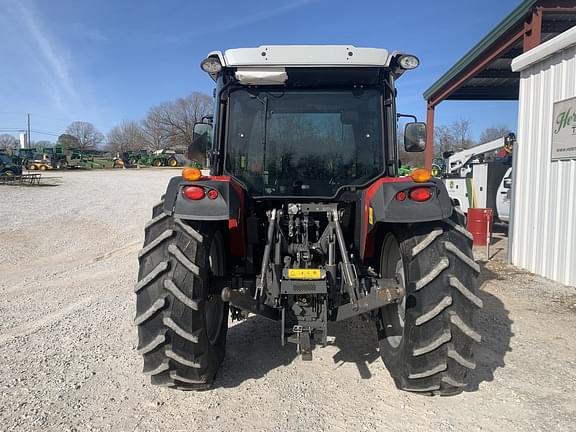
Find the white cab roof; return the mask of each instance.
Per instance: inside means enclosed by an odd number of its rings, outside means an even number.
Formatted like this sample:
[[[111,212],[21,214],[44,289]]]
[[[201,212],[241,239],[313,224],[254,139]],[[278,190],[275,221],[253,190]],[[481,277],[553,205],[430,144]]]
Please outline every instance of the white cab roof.
[[[208,56],[218,56],[223,66],[236,67],[317,67],[384,67],[389,66],[391,56],[387,50],[378,48],[363,48],[350,45],[266,45],[256,48],[247,48],[229,49],[224,52],[218,51],[211,52]]]

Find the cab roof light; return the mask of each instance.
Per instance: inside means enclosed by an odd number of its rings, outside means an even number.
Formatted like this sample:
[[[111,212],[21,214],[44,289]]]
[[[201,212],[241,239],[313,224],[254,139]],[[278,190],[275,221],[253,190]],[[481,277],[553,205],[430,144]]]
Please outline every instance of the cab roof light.
[[[201,69],[210,74],[215,74],[219,73],[222,69],[222,65],[217,57],[208,57],[201,62]]]
[[[402,69],[409,70],[416,69],[419,65],[419,60],[416,56],[412,55],[401,55],[398,60],[398,63]]]

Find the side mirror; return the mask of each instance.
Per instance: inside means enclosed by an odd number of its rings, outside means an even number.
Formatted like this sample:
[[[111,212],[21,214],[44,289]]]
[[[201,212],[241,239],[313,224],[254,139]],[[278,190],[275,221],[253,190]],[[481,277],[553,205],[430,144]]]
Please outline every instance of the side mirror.
[[[199,162],[203,167],[207,167],[207,154],[212,142],[212,136],[213,126],[209,123],[199,122],[194,124],[193,129],[192,143],[188,149],[188,157],[190,160]]]
[[[406,124],[404,134],[404,146],[406,152],[421,152],[425,150],[426,144],[426,124],[422,122],[412,122]]]
[[[208,138],[209,141],[211,141],[213,127],[211,123],[199,122],[198,122],[194,124],[193,129],[193,141],[196,141],[197,139]]]

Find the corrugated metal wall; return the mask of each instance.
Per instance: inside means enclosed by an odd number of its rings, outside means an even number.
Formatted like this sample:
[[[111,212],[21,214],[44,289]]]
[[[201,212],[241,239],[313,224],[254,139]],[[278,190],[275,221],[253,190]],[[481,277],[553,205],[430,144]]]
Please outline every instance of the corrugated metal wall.
[[[521,72],[517,145],[515,149],[514,171],[513,218],[511,237],[512,244],[510,257],[512,263],[536,273],[564,284],[576,286],[576,159],[551,162],[552,115],[554,102],[576,96],[576,46],[572,46],[528,67]]]

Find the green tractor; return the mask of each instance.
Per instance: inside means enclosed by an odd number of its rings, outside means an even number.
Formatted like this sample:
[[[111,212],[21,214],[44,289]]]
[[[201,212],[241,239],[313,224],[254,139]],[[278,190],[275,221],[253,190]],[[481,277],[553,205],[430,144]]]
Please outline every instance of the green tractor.
[[[151,161],[151,165],[157,167],[162,167],[166,166],[171,167],[175,167],[184,166],[187,161],[185,157],[181,154],[176,153],[176,151],[167,149],[164,149],[153,152],[150,156]]]
[[[0,177],[11,177],[18,176],[22,175],[22,165],[15,163],[14,164],[13,157],[5,153],[0,153]]]

